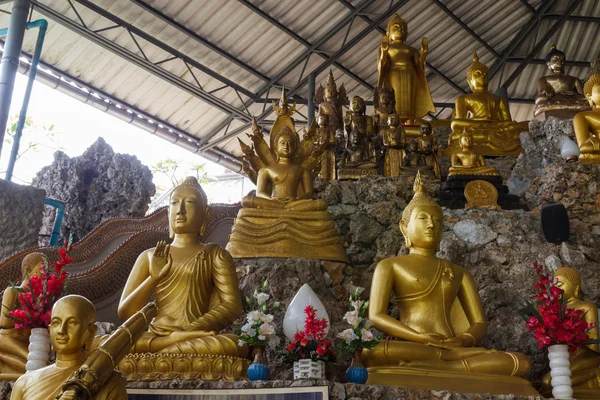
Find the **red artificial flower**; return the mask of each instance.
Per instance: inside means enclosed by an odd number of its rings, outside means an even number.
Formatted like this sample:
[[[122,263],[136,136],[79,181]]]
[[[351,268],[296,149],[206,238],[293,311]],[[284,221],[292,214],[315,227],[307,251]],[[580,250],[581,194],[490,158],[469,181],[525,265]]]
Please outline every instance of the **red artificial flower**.
[[[309,339],[305,338],[304,338],[300,340],[300,345],[304,347],[309,344]]]
[[[323,356],[327,354],[327,349],[321,346],[317,347],[316,351],[319,356]]]
[[[286,348],[287,351],[292,351],[296,349],[296,344],[294,343],[290,343]]]

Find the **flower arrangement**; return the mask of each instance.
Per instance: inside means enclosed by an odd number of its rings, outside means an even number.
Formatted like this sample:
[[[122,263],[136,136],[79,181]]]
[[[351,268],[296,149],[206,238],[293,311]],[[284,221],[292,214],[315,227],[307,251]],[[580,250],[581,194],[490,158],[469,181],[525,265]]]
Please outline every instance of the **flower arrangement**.
[[[365,317],[368,307],[369,302],[360,299],[358,291],[349,297],[350,306],[350,310],[345,314],[344,319],[352,327],[343,331],[337,335],[337,348],[338,354],[343,355],[366,349],[370,349],[374,347],[379,343],[380,339],[375,336],[369,329],[372,325],[371,321]]]
[[[266,345],[271,338],[275,333],[274,327],[270,324],[273,320],[273,315],[268,313],[268,311],[278,309],[281,303],[277,302],[269,302],[271,296],[266,292],[268,288],[268,280],[264,279],[260,290],[255,290],[252,299],[246,296],[246,302],[250,311],[247,315],[247,323],[241,327],[238,345],[243,346],[244,344],[255,345]]]
[[[543,274],[544,265],[534,262],[533,264],[539,277],[534,288],[536,299],[533,303],[527,302],[526,307],[519,311],[526,322],[527,329],[534,334],[540,348],[558,344],[565,344],[569,346],[569,351],[574,351],[579,347],[591,341],[587,333],[596,324],[589,324],[583,318],[583,311],[569,308],[563,294],[563,290],[557,286],[557,279],[551,274]]]
[[[304,330],[296,332],[294,336],[294,341],[287,346],[284,356],[284,359],[289,362],[294,362],[299,360],[308,359],[315,361],[335,361],[336,356],[331,343],[325,339],[325,330],[329,324],[325,318],[320,319],[316,317],[316,310],[312,305],[308,305],[304,311],[306,315]]]
[[[74,260],[67,255],[72,248],[72,236],[69,240],[64,242],[64,246],[58,252],[60,259],[50,265],[45,257],[39,272],[41,273],[31,276],[24,287],[11,286],[18,291],[18,306],[4,314],[15,322],[15,328],[20,331],[24,329],[43,328],[48,328],[50,321],[52,308],[58,299],[64,295],[66,288],[66,284],[67,272],[62,268]]]

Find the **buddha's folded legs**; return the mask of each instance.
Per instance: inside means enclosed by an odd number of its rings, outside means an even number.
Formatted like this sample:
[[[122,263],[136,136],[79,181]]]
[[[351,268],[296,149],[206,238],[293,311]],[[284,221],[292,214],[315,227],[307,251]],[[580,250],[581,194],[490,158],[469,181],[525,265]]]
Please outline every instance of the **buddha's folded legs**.
[[[246,345],[242,347],[238,346],[238,336],[231,334],[216,335],[212,333],[201,331],[177,331],[165,336],[159,336],[150,332],[145,333],[136,343],[132,352],[139,353],[145,353],[149,352],[153,353],[186,354],[223,355],[235,357],[246,357],[248,352]]]
[[[16,357],[26,360],[28,355],[28,340],[24,342],[6,334],[0,334],[0,355],[5,354]]]
[[[318,211],[322,211],[326,210],[328,206],[326,201],[322,200],[312,200],[307,199],[301,200],[292,201],[286,204],[284,208],[290,211],[303,212]]]
[[[8,373],[24,373],[26,369],[25,367],[26,363],[26,356],[24,359],[9,355],[5,354],[0,354],[0,375]]]

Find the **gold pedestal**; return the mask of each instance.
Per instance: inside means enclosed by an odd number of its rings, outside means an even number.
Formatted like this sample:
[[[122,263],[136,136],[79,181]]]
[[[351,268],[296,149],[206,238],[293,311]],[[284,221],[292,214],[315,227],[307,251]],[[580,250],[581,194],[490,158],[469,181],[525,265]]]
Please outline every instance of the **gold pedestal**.
[[[119,363],[118,368],[128,381],[144,381],[167,380],[193,380],[198,379],[214,381],[218,380],[229,381],[246,380],[247,370],[252,361],[236,357],[209,355],[173,354],[157,353],[143,353],[141,354],[129,354]]]
[[[359,167],[353,168],[349,168],[342,168],[338,169],[338,180],[356,180],[366,176],[370,176],[377,175],[377,168],[363,168]]]
[[[317,211],[299,212],[284,210],[247,208],[240,210],[236,219],[226,248],[234,258],[258,258],[273,257],[302,258],[337,261],[349,263],[341,239],[336,232],[334,222],[330,214],[326,211]]]
[[[396,366],[368,368],[368,384],[395,386],[421,390],[446,390],[455,392],[470,393],[513,394],[523,396],[539,396],[539,394],[527,380],[518,377],[444,371]]]
[[[578,158],[579,162],[586,164],[593,164],[595,165],[600,164],[600,154],[596,153],[582,153]]]
[[[592,109],[589,107],[582,107],[578,108],[553,109],[551,109],[540,111],[535,114],[535,120],[545,120],[551,117],[555,117],[561,119],[573,119],[576,114],[580,112],[586,111],[590,111]]]

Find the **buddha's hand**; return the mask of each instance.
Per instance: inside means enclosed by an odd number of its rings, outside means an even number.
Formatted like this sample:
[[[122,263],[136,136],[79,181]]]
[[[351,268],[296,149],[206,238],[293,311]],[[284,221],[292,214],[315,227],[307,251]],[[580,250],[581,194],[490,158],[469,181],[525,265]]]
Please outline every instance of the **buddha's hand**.
[[[161,280],[167,275],[170,270],[172,263],[172,257],[170,254],[170,246],[164,241],[158,242],[150,260],[150,273],[151,277],[157,280]]]
[[[444,344],[444,342],[445,336],[442,335],[434,332],[432,333],[422,333],[421,335],[422,339],[422,343],[426,345],[440,348],[445,349],[451,349],[450,347]]]
[[[421,48],[422,52],[427,53],[428,51],[428,38],[424,37],[423,37],[421,41]]]
[[[469,347],[473,346],[472,340],[467,340],[462,336],[458,337],[454,337],[441,340],[443,344],[451,348],[464,347]]]
[[[381,47],[382,51],[387,52],[389,48],[389,40],[387,35],[382,35],[382,40]]]
[[[75,400],[80,398],[77,390],[75,389],[68,389],[59,396],[57,396],[57,399],[64,400]]]

